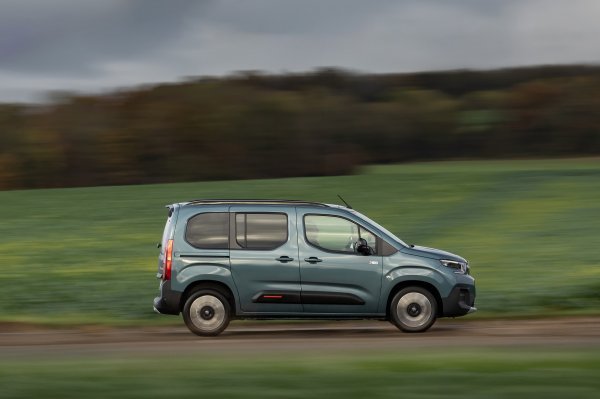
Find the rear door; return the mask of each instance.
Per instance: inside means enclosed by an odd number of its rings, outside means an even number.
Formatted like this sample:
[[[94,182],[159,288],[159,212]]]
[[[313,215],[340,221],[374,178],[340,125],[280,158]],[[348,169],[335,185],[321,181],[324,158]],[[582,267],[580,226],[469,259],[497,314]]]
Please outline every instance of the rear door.
[[[271,206],[241,205],[230,207],[230,258],[232,274],[238,291],[242,311],[246,313],[302,313],[300,297],[301,293],[295,208],[287,206]]]
[[[377,252],[377,237],[348,216],[325,210],[304,209],[299,207],[297,211],[297,221],[299,228],[299,246],[303,309],[305,313],[334,314],[372,314],[377,312],[381,286],[382,268],[382,256],[375,254],[366,256],[355,252],[354,245],[359,238],[364,238],[372,249]]]

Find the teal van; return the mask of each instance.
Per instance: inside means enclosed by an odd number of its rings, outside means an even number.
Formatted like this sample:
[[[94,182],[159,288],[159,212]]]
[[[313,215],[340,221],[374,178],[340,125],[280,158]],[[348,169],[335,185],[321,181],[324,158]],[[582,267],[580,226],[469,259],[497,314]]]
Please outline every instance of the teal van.
[[[430,328],[439,317],[459,317],[475,311],[475,287],[468,263],[463,257],[444,251],[407,244],[379,224],[351,208],[337,205],[293,200],[222,200],[212,199],[176,203],[168,206],[168,217],[161,242],[157,276],[160,280],[160,295],[154,299],[154,310],[162,314],[182,315],[186,325],[193,333],[203,336],[213,336],[222,333],[232,319],[269,319],[284,318],[333,319],[373,319],[388,320],[404,332],[423,332]]]

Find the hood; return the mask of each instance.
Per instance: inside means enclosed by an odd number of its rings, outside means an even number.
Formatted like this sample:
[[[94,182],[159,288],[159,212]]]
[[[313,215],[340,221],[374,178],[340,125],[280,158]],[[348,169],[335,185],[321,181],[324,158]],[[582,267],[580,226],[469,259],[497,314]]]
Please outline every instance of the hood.
[[[412,247],[402,248],[401,252],[412,255],[434,259],[440,260],[442,259],[459,261],[466,262],[466,260],[460,256],[449,252],[433,248],[425,247],[416,245]]]

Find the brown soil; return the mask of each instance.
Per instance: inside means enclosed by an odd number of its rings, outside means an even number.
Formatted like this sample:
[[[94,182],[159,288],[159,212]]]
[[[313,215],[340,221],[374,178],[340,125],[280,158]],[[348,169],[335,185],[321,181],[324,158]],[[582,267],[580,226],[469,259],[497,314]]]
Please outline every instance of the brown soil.
[[[350,321],[311,323],[301,322],[233,322],[221,336],[213,338],[196,337],[184,327],[110,328],[102,327],[87,327],[67,329],[53,329],[13,324],[0,325],[0,357],[87,355],[134,354],[138,355],[167,354],[175,355],[193,352],[220,354],[231,354],[265,352],[332,352],[384,350],[401,348],[519,346],[600,346],[600,317],[570,318],[530,320],[506,320],[466,321],[458,319],[440,319],[428,332],[420,334],[404,334],[387,322],[369,321]]]

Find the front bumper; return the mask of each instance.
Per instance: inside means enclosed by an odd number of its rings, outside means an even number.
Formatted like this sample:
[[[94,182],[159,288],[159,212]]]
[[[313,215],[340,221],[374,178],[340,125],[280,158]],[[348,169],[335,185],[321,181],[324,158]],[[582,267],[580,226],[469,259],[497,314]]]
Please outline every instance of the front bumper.
[[[467,284],[457,284],[446,298],[442,298],[442,317],[459,317],[477,311],[477,308],[474,306],[475,302],[475,286]]]
[[[154,311],[158,313],[163,314],[178,315],[180,312],[181,292],[171,290],[171,281],[161,281],[159,288],[160,292],[159,296],[154,298],[153,305]]]

